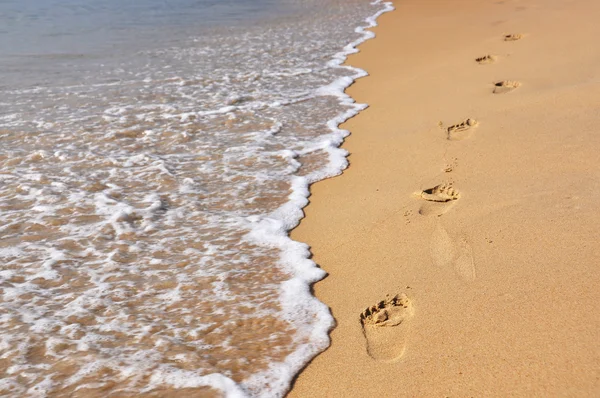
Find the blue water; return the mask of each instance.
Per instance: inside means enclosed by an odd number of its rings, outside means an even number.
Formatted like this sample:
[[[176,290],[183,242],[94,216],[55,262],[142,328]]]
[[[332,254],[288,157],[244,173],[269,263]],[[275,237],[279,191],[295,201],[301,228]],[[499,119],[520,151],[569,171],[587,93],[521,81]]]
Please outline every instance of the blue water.
[[[0,0],[0,89],[80,83],[82,74],[99,69],[113,68],[143,51],[177,46],[189,38],[211,34],[210,29],[238,28],[258,23],[266,18],[283,15],[290,11],[290,3],[278,0],[51,0]]]
[[[0,4],[0,56],[46,54],[69,54],[88,53],[101,50],[111,50],[130,41],[135,40],[137,46],[141,37],[150,42],[172,38],[173,33],[180,32],[212,24],[228,25],[256,19],[283,8],[274,0],[77,0],[2,0]]]

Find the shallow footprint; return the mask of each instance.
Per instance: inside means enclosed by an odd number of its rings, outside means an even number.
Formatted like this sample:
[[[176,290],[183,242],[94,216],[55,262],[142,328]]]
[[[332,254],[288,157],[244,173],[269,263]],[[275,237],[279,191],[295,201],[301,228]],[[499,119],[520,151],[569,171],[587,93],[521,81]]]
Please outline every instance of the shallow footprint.
[[[432,234],[430,245],[430,254],[433,265],[439,268],[453,266],[455,272],[459,278],[466,282],[470,282],[476,279],[476,271],[472,249],[466,238],[462,238],[458,245],[453,240],[442,225],[438,223]]]
[[[470,118],[458,124],[453,125],[447,128],[447,139],[453,141],[462,140],[467,138],[471,135],[472,129],[478,125],[477,121],[471,118]]]
[[[494,63],[496,59],[496,57],[488,54],[484,56],[476,58],[475,61],[479,64],[487,64]]]
[[[454,263],[455,270],[460,278],[466,281],[472,281],[476,279],[476,271],[473,256],[473,252],[471,247],[465,237],[460,243],[459,253]]]
[[[408,321],[413,315],[413,309],[411,300],[403,293],[393,297],[389,296],[384,300],[375,305],[368,308],[363,311],[360,316],[361,323],[367,344],[367,352],[372,358],[376,360],[389,362],[397,360],[403,355],[405,350],[408,327]]]
[[[504,41],[514,41],[519,40],[524,36],[521,34],[506,34],[508,35],[504,35]]]
[[[501,81],[494,84],[494,88],[493,93],[496,94],[502,94],[507,93],[514,90],[519,87],[520,87],[521,83],[517,81]]]
[[[456,255],[456,249],[453,241],[443,226],[438,223],[432,234],[430,245],[430,254],[433,265],[437,267],[442,267],[451,265]]]

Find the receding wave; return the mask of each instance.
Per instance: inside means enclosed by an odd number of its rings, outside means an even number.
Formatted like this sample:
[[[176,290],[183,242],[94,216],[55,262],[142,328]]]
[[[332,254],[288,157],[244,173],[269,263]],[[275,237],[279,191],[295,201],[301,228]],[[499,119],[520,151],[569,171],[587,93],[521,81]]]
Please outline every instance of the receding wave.
[[[346,152],[338,147],[348,133],[336,127],[363,108],[342,91],[365,72],[341,65],[348,53],[373,34],[359,27],[370,14],[365,26],[372,26],[380,13],[391,10],[391,4],[359,2],[321,8],[318,14],[306,10],[302,17],[241,30],[215,30],[212,34],[192,38],[179,46],[135,52],[129,62],[83,74],[76,83],[3,89],[0,118],[0,287],[0,371],[0,394],[19,396],[163,396],[177,392],[178,396],[282,396],[301,366],[329,345],[328,332],[334,323],[327,307],[311,295],[310,285],[325,275],[311,260],[308,245],[290,240],[287,233],[301,220],[310,183],[338,174],[347,166]]]

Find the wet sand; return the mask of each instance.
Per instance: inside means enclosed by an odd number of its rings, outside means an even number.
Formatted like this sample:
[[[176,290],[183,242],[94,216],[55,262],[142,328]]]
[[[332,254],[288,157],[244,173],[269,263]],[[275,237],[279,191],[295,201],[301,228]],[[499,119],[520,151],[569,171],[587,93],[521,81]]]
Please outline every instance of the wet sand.
[[[371,73],[347,90],[357,101],[370,104],[370,108],[343,126],[353,133],[343,146],[350,152],[350,166],[342,176],[315,184],[305,218],[291,237],[310,244],[316,261],[330,276],[315,285],[315,295],[330,307],[337,323],[330,348],[312,361],[297,379],[289,397],[417,396],[598,396],[600,392],[600,288],[600,199],[600,52],[598,48],[600,3],[593,0],[459,0],[395,1],[396,11],[380,17],[375,39],[364,43],[348,62]]]

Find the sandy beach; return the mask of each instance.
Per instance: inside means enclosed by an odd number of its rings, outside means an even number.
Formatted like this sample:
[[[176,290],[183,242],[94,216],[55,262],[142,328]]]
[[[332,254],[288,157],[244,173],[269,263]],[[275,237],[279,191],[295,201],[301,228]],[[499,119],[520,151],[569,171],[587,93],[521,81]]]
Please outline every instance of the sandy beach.
[[[600,250],[597,245],[600,237],[600,54],[598,50],[600,2],[592,0],[427,0],[394,1],[396,11],[380,16],[375,39],[364,43],[348,63],[366,70],[371,75],[355,83],[347,93],[371,107],[344,125],[352,134],[343,146],[350,152],[350,166],[343,175],[313,185],[310,205],[300,226],[292,234],[293,239],[310,244],[316,262],[330,275],[313,287],[317,297],[330,307],[336,323],[330,348],[313,360],[297,378],[289,397],[342,397],[600,396]]]

